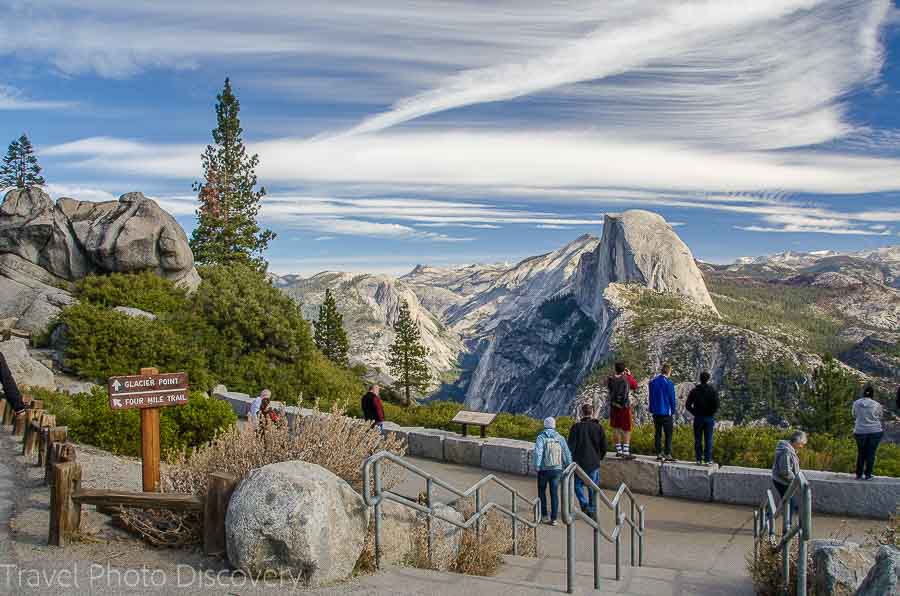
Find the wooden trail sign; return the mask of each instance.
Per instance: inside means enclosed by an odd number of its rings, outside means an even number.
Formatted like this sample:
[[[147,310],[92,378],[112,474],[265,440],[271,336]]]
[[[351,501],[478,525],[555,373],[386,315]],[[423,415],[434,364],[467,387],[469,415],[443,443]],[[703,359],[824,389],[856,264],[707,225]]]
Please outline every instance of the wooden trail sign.
[[[112,409],[154,408],[186,404],[188,399],[188,379],[186,373],[172,373],[168,374],[144,374],[140,375],[111,377],[108,381],[109,404]],[[141,369],[144,371],[157,369]]]
[[[157,368],[142,368],[139,375],[111,377],[108,381],[109,403],[112,409],[141,409],[142,477],[143,492],[159,492],[160,484],[160,408],[186,404],[188,399],[188,379],[186,373],[176,373],[160,374]]]

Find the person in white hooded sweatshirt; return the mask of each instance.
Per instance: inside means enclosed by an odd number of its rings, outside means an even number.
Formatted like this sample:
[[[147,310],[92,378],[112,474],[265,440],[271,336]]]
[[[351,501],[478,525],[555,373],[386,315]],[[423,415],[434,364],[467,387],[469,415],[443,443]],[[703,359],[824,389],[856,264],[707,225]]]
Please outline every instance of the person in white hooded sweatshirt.
[[[852,404],[852,412],[855,420],[854,431],[854,436],[857,442],[858,452],[856,467],[856,479],[872,480],[876,453],[883,434],[882,420],[883,410],[881,404],[874,399],[874,388],[868,384],[863,391],[863,396]]]

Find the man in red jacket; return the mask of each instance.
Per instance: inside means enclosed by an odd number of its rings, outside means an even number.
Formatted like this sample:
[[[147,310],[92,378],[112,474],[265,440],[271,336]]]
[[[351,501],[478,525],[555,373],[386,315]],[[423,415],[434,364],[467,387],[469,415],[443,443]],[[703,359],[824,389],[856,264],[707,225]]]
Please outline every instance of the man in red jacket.
[[[370,421],[375,426],[383,433],[384,414],[382,402],[380,398],[380,387],[377,385],[371,385],[366,394],[362,397],[361,406],[364,420]]]
[[[638,384],[625,364],[618,361],[615,365],[615,375],[608,377],[607,386],[609,392],[610,410],[610,424],[614,438],[617,458],[634,459],[630,452],[630,440],[632,428],[632,410],[630,402],[630,392],[637,390]]]

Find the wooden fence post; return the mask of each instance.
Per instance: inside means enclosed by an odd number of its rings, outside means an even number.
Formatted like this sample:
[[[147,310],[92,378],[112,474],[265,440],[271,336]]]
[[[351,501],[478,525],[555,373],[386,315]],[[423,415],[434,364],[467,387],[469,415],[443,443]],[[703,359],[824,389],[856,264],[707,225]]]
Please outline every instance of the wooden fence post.
[[[0,421],[4,420],[6,415],[6,411],[9,407],[9,403],[6,399],[2,399],[1,401],[0,399]]]
[[[81,506],[72,500],[72,495],[80,488],[81,476],[81,467],[75,462],[55,463],[52,470],[53,480],[50,503],[50,519],[48,537],[48,543],[52,546],[63,547],[70,541],[72,533],[76,532],[80,527]]]
[[[25,414],[20,416],[15,417],[14,421],[13,432],[13,436],[20,436],[24,435],[25,430],[26,426],[26,420],[31,416],[31,410],[26,410]]]
[[[227,473],[211,473],[208,478],[208,490],[205,503],[203,524],[204,540],[204,551],[206,555],[220,555],[226,552],[225,519],[229,502],[238,482],[235,475]]]
[[[67,441],[67,427],[52,427],[48,429],[47,438],[47,443],[45,459],[45,484],[50,483],[51,479],[52,464],[57,463],[55,457],[59,452],[59,447]]]
[[[15,413],[13,407],[9,406],[8,402],[4,399],[4,403],[7,406],[4,411],[2,424],[5,426],[8,426],[13,424],[15,417]]]

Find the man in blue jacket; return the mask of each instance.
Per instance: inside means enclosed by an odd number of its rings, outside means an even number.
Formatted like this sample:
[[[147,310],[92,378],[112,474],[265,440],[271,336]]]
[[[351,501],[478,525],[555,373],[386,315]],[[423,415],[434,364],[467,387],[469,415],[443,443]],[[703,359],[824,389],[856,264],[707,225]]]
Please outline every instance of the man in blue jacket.
[[[670,379],[672,368],[669,363],[664,363],[661,370],[661,374],[654,378],[649,385],[649,408],[653,418],[655,429],[654,442],[658,461],[675,461],[672,452],[673,421],[676,410],[676,395],[674,383]],[[662,436],[664,432],[665,438],[665,449],[662,448]]]

